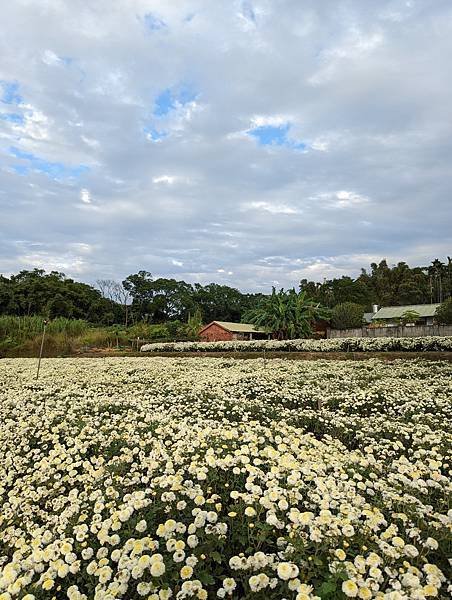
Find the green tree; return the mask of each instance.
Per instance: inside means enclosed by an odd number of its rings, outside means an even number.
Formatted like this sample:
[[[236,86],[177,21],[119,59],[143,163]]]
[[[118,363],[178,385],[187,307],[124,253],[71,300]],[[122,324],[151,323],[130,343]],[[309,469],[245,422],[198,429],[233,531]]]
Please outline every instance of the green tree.
[[[125,290],[129,293],[132,300],[132,314],[139,320],[144,318],[152,312],[151,305],[154,295],[153,282],[153,278],[150,272],[141,269],[138,273],[129,275],[122,283]]]
[[[277,339],[290,339],[302,337],[309,337],[312,333],[312,327],[315,320],[329,317],[329,311],[310,299],[305,292],[298,293],[293,289],[276,291],[273,286],[271,295],[263,300],[259,306],[246,312],[243,320],[274,334]]]
[[[400,320],[400,324],[405,325],[409,323],[415,323],[420,320],[420,315],[417,311],[413,310],[407,310],[401,315]]]
[[[116,313],[118,308],[115,303],[102,298],[100,292],[88,284],[77,282],[56,271],[47,274],[44,270],[35,269],[31,271],[24,270],[8,278],[0,277],[0,313],[21,316],[39,315],[43,316],[62,317],[88,320],[95,323],[100,322],[106,312]]]
[[[435,315],[436,321],[440,324],[448,325],[452,325],[452,297],[444,301],[437,309]]]
[[[331,320],[332,324],[335,329],[344,329],[361,327],[363,323],[364,310],[362,305],[352,302],[345,302],[335,306],[332,311],[331,316]]]
[[[188,320],[186,327],[186,330],[189,336],[194,338],[198,338],[201,329],[203,324],[202,318],[202,314],[199,308],[197,308],[194,313],[189,315]]]
[[[204,322],[207,323],[216,320],[239,322],[244,311],[248,309],[252,303],[249,296],[243,294],[237,289],[224,285],[214,283],[210,283],[205,286],[198,284],[194,284],[194,289],[193,302],[201,311]]]
[[[187,320],[190,310],[194,310],[193,289],[191,284],[173,279],[159,278],[152,282],[151,288],[153,295],[150,304],[150,309],[153,322],[164,322],[170,320]]]

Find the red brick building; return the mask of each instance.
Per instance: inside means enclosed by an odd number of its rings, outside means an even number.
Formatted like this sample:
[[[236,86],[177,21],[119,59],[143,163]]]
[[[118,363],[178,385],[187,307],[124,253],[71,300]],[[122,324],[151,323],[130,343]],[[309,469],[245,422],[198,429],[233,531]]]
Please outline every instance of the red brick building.
[[[225,341],[242,340],[265,339],[269,339],[271,336],[267,332],[260,329],[251,324],[235,323],[231,322],[213,321],[204,327],[199,333],[200,341]]]

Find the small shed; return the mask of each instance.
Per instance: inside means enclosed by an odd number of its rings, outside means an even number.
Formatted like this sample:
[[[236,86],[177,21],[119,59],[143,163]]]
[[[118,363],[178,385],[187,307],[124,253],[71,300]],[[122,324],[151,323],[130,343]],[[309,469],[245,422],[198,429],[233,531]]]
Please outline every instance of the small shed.
[[[217,321],[213,321],[199,331],[199,336],[202,341],[224,341],[243,340],[264,339],[268,339],[270,336],[268,332],[251,324]]]

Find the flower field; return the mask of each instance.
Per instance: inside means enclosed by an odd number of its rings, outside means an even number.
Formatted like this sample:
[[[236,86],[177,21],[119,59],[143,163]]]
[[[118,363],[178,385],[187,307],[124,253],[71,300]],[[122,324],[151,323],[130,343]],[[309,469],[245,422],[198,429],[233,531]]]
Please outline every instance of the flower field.
[[[452,337],[431,336],[427,337],[399,338],[394,337],[360,338],[342,338],[317,340],[311,339],[237,341],[207,342],[182,342],[154,343],[146,344],[141,347],[141,352],[221,352],[232,351],[255,352],[269,351],[284,352],[375,352],[407,351],[416,352],[439,351],[452,351]]]
[[[319,598],[404,599],[449,598],[452,515],[450,504],[451,481],[452,363],[428,361],[331,361],[237,360],[226,358],[147,358],[47,359],[42,362],[40,379],[35,381],[36,361],[27,359],[0,360],[0,600],[38,600],[211,598],[304,600]]]

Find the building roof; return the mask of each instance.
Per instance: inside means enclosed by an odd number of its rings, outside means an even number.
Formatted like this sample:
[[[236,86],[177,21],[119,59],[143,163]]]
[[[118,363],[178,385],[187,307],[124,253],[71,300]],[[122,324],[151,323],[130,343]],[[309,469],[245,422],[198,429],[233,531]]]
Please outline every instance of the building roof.
[[[366,312],[363,314],[363,318],[364,322],[369,323],[371,322],[374,315],[374,313],[372,312]]]
[[[420,304],[416,305],[394,306],[380,308],[372,317],[373,320],[388,319],[396,319],[401,318],[404,313],[408,311],[412,311],[418,313],[420,317],[434,317],[437,308],[441,305],[438,303],[436,304]]]
[[[205,330],[213,324],[217,324],[224,329],[234,333],[261,333],[265,331],[261,328],[258,328],[251,324],[240,323],[217,321],[213,321],[205,326],[201,331],[201,332]]]

